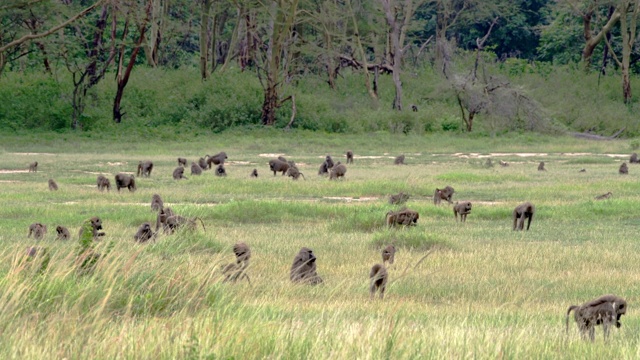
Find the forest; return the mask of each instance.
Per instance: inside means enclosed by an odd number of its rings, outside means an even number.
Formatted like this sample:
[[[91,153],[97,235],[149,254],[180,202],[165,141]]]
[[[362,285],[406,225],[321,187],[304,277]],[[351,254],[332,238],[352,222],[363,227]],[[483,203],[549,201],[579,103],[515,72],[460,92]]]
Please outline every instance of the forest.
[[[153,127],[175,133],[175,128],[218,132],[237,127],[276,127],[352,133],[382,131],[394,133],[465,132],[491,136],[510,132],[585,133],[590,135],[634,137],[640,132],[637,118],[638,26],[640,0],[297,0],[5,0],[0,7],[0,128],[4,131],[118,131]]]

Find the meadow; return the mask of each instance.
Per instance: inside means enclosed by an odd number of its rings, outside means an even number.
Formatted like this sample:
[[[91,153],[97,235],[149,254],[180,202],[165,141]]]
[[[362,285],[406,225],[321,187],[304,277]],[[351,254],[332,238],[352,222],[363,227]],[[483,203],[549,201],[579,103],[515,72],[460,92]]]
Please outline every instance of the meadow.
[[[0,358],[41,359],[250,359],[254,358],[331,359],[479,358],[628,359],[640,357],[639,315],[640,245],[637,241],[640,214],[640,165],[630,164],[629,175],[618,175],[618,167],[637,147],[635,140],[595,141],[530,134],[510,134],[494,138],[444,133],[398,135],[381,132],[351,135],[313,132],[239,129],[206,136],[153,138],[123,131],[118,134],[83,133],[0,135]],[[626,298],[630,308],[606,343],[598,326],[594,343],[582,340],[572,317],[567,335],[564,322],[567,308],[609,292]],[[138,244],[132,240],[139,224],[156,221],[149,205],[154,192],[180,215],[201,217],[206,227],[159,236],[154,243]],[[91,274],[78,273],[73,266],[80,225],[91,216],[101,216],[107,236],[95,245],[105,255]],[[170,178],[178,156],[192,160],[221,151],[228,153],[227,178],[214,177],[212,170],[179,182]],[[139,178],[136,192],[99,192],[94,184],[98,173],[112,178],[118,172],[133,173],[139,160],[152,160],[155,165],[150,178]],[[384,301],[368,299],[368,272],[373,264],[381,262],[380,249],[391,242],[398,250],[395,264],[389,267],[390,282]],[[324,284],[317,286],[291,284],[288,275],[294,255],[303,246],[313,249]],[[251,247],[250,283],[221,283],[220,266],[234,260],[231,247],[241,240]],[[384,213],[399,207],[388,204],[388,196],[402,191],[412,195],[406,206],[421,213],[416,227],[391,229],[384,227]],[[455,222],[451,204],[433,205],[433,190],[448,185],[455,188],[454,200],[470,200],[474,207],[465,224]],[[344,152],[351,149],[356,156],[343,181],[330,181],[315,174],[327,153],[344,162]],[[536,205],[537,211],[529,232],[511,231],[512,208],[526,200]],[[295,161],[307,179],[296,181],[269,172],[267,161],[280,154]],[[27,246],[46,246],[52,259],[43,273],[23,258]],[[47,237],[39,242],[27,237],[28,225],[37,221],[48,225]],[[66,225],[73,235],[70,241],[55,240],[55,225]],[[53,193],[46,188],[49,177],[56,180],[60,189]],[[393,166],[394,156],[406,154],[405,166]],[[29,162],[39,161],[37,173],[27,173]],[[594,201],[594,197],[612,191],[610,200]],[[545,161],[547,172],[537,172],[538,162]],[[254,167],[260,172],[257,180],[248,177]],[[498,159],[510,163],[508,167],[497,166]],[[496,166],[484,166],[489,157]]]

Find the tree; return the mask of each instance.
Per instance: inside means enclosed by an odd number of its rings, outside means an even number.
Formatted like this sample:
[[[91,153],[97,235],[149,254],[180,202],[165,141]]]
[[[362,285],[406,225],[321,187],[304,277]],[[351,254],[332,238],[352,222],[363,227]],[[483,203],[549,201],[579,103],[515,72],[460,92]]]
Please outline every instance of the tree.
[[[622,88],[624,103],[629,104],[632,99],[632,95],[630,77],[630,70],[631,56],[637,35],[637,22],[640,11],[640,0],[624,0],[619,3],[613,15],[614,16],[617,14],[619,18],[622,49],[622,53],[621,58],[618,58],[613,50],[611,49],[612,56],[620,67],[622,76]],[[607,41],[607,46],[611,47],[611,43]]]

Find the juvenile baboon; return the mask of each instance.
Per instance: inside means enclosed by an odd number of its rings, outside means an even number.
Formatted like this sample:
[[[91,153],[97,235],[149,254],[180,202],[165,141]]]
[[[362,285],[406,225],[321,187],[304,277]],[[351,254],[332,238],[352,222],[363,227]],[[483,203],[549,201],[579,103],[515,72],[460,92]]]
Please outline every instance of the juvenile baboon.
[[[106,188],[109,192],[111,188],[110,181],[109,179],[102,175],[98,175],[97,180],[97,186],[100,191],[102,191]]]
[[[215,175],[218,176],[227,176],[226,170],[223,164],[219,164],[216,169],[215,171]]]
[[[178,215],[173,215],[166,218],[165,224],[164,231],[169,234],[173,234],[177,230],[182,227],[185,226],[194,231],[197,227],[197,219],[202,224],[203,230],[206,230],[203,222],[199,217],[192,218],[188,218]]]
[[[314,285],[322,283],[323,281],[321,277],[317,275],[316,268],[316,258],[311,249],[303,247],[294,258],[290,271],[290,280],[293,282],[299,282]]]
[[[193,162],[191,164],[191,175],[201,175],[203,171],[203,170],[197,163]]]
[[[166,224],[167,218],[168,218],[175,215],[175,214],[170,207],[166,207],[161,209],[158,214],[157,219],[155,231],[157,232],[162,225],[163,230],[166,234],[167,228]]]
[[[115,181],[118,192],[119,192],[121,188],[128,188],[130,192],[132,192],[136,190],[136,186],[135,177],[132,175],[130,175],[122,173],[118,173],[115,177]]]
[[[291,176],[293,180],[297,180],[302,176],[305,181],[306,179],[301,171],[300,172],[297,166],[294,165],[296,164],[290,164],[290,166],[287,172],[287,174],[290,178]]]
[[[622,163],[619,169],[619,174],[628,174],[628,167],[625,161],[624,163]]]
[[[328,170],[326,161],[324,161],[320,166],[318,171],[318,175],[324,175],[328,174],[329,171]]]
[[[246,273],[251,255],[251,251],[247,244],[243,242],[239,242],[234,245],[233,250],[236,257],[236,262],[224,266],[222,271],[225,276],[224,282],[230,281],[234,282],[241,279],[246,278],[249,283],[250,283],[249,277]]]
[[[379,291],[381,301],[384,297],[384,293],[386,289],[386,285],[388,280],[388,274],[386,269],[383,265],[379,264],[375,264],[371,269],[369,274],[370,280],[370,299],[373,300],[375,295],[375,293]]]
[[[389,264],[393,264],[396,250],[394,245],[387,245],[382,251],[382,255],[383,265],[386,265],[387,261]]]
[[[206,158],[202,158],[202,157],[198,160],[198,164],[202,170],[208,170],[209,168],[206,157],[208,156],[208,155],[204,157]]]
[[[155,238],[155,235],[151,228],[151,227],[150,223],[146,222],[144,222],[138,229],[135,235],[134,236],[134,240],[137,242],[143,243]]]
[[[154,211],[160,211],[164,206],[163,201],[160,195],[158,194],[154,194],[152,195],[151,206],[151,210]]]
[[[153,163],[150,161],[140,161],[138,165],[137,172],[137,176],[150,177],[152,169],[153,169]]]
[[[413,112],[417,112],[418,111],[418,107],[414,104],[413,105],[412,103],[411,108]]]
[[[89,219],[92,229],[92,235],[94,239],[94,240],[101,236],[105,236],[105,232],[100,232],[97,230],[103,230],[101,218],[97,217],[93,217]],[[82,225],[79,231],[79,237],[82,238],[83,230],[83,229]]]
[[[632,153],[634,154],[631,154],[629,163],[640,163],[640,160],[638,158],[638,154],[636,153]]]
[[[347,169],[345,165],[340,163],[340,161],[338,161],[331,170],[329,179],[332,180],[340,178],[344,179],[344,175],[346,174]]]
[[[396,165],[404,165],[405,155],[400,155],[395,158],[394,163]]]
[[[33,223],[29,226],[29,230],[28,237],[30,237],[33,235],[34,239],[38,240],[43,239],[47,232],[47,226],[41,223],[37,222],[38,223]]]
[[[504,167],[508,167],[509,165],[509,163],[501,160],[499,160],[499,162],[500,166]]]
[[[327,169],[330,169],[334,167],[334,162],[331,157],[330,155],[327,155],[325,159],[325,163],[327,164]]]
[[[207,161],[209,168],[213,168],[212,164],[215,165],[225,164],[224,163],[227,158],[227,154],[225,152],[221,152],[212,156],[208,156]]]
[[[595,326],[603,324],[604,338],[607,339],[609,332],[609,326],[614,325],[619,329],[621,325],[620,320],[621,316],[626,314],[627,304],[624,299],[615,295],[604,295],[578,306],[579,305],[573,305],[568,308],[565,319],[567,334],[569,325],[569,314],[574,310],[574,318],[583,338],[588,335],[592,343],[595,339]]]
[[[258,176],[258,172],[257,169],[254,168],[250,175],[250,177],[255,178],[259,177]]]
[[[585,168],[583,168],[578,172],[583,173],[587,171]]]
[[[37,172],[37,170],[38,162],[36,161],[34,162],[29,164],[29,172]]]
[[[172,174],[172,176],[174,180],[187,179],[186,175],[185,177],[184,174],[184,168],[180,166],[176,168],[175,168]]]
[[[48,186],[50,191],[56,191],[58,190],[58,186],[56,182],[52,179],[49,179],[48,182]]]
[[[178,163],[178,166],[181,166],[186,167],[187,161],[187,159],[185,158],[178,157],[177,159]]]
[[[538,171],[546,171],[545,166],[545,165],[544,161],[541,161],[538,166]]]
[[[419,218],[419,213],[415,211],[407,209],[396,211],[389,211],[386,215],[386,223],[387,227],[395,226],[399,225],[410,226],[415,226]]]
[[[288,162],[278,159],[273,159],[269,161],[270,170],[273,171],[274,175],[275,176],[277,172],[282,172],[283,177],[288,170],[290,166]]]
[[[526,202],[519,205],[514,209],[512,214],[513,222],[513,230],[524,230],[524,223],[525,219],[528,219],[526,230],[528,231],[535,212],[535,206],[529,202]]]
[[[469,213],[471,212],[472,206],[471,202],[467,201],[464,201],[460,202],[456,202],[453,208],[453,210],[456,220],[457,223],[458,219],[458,213],[460,216],[460,221],[462,222],[466,222],[466,218]]]
[[[452,197],[455,192],[455,190],[450,186],[446,186],[445,188],[441,189],[435,188],[433,200],[434,200],[434,204],[438,205],[440,204],[442,200],[446,200],[447,202],[451,204],[452,202]]]
[[[608,192],[606,193],[595,197],[595,200],[601,200],[610,199],[608,198],[612,197],[612,192]]]
[[[349,149],[346,153],[346,163],[348,164],[353,163],[353,152],[350,150]]]
[[[57,237],[57,239],[62,240],[67,240],[71,238],[70,233],[68,229],[65,227],[60,225],[56,227]]]
[[[402,192],[399,193],[394,195],[391,195],[389,198],[389,203],[392,204],[402,204],[406,202],[410,197],[410,195]]]

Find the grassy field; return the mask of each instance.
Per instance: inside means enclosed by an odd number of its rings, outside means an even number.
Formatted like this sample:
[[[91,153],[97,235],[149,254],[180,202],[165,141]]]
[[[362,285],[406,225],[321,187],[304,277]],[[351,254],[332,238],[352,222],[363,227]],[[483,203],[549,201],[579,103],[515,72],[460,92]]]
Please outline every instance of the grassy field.
[[[378,133],[357,136],[264,130],[161,140],[139,140],[136,134],[100,135],[90,133],[0,136],[0,310],[0,358],[209,359],[289,358],[293,359],[466,358],[636,359],[640,356],[639,316],[640,244],[637,239],[640,216],[640,165],[630,165],[629,176],[618,175],[618,166],[628,159],[633,141],[598,142],[533,135],[481,138],[435,134],[424,136],[400,136]],[[564,326],[566,308],[606,293],[614,293],[627,299],[630,310],[605,343],[598,327],[596,343],[582,341],[572,320],[568,336]],[[201,217],[206,228],[159,236],[155,243],[141,245],[132,241],[138,225],[156,219],[148,204],[155,192],[180,215]],[[79,274],[72,265],[78,250],[78,228],[90,216],[101,216],[107,236],[95,246],[105,255],[92,274]],[[228,153],[227,178],[214,177],[212,171],[178,182],[170,178],[178,156],[192,160],[224,150]],[[369,267],[381,261],[380,248],[391,242],[398,248],[385,301],[368,300]],[[155,165],[150,178],[139,178],[137,192],[99,192],[94,184],[98,174],[133,173],[139,160],[152,160]],[[323,286],[293,285],[287,274],[294,256],[303,245],[314,250]],[[403,190],[412,195],[406,206],[421,213],[417,227],[386,230],[383,215],[396,207],[387,203],[388,196]],[[250,283],[221,283],[220,266],[233,260],[232,245],[242,240],[251,247]],[[431,196],[436,187],[454,186],[454,200],[470,200],[474,207],[465,224],[455,222],[451,205],[434,206]],[[352,149],[356,156],[342,182],[315,175],[326,153],[344,162],[344,151]],[[296,161],[307,180],[296,181],[269,173],[267,161],[279,154]],[[522,201],[531,201],[538,209],[529,232],[511,231],[511,210]],[[30,244],[48,248],[51,258],[47,270],[38,274],[32,261],[25,264],[21,258]],[[26,237],[29,224],[38,221],[48,225],[46,238],[38,242]],[[55,225],[65,225],[72,231],[72,241],[55,240]],[[405,153],[407,166],[393,166],[393,157]],[[49,177],[57,180],[60,190],[52,193],[46,188]],[[26,173],[28,162],[39,161],[38,173]],[[612,191],[611,200],[593,201],[595,196]],[[546,161],[547,172],[536,171],[539,161]],[[248,178],[253,167],[259,170],[259,179]],[[498,167],[498,159],[511,163],[509,167]],[[483,166],[490,156],[496,167]]]

